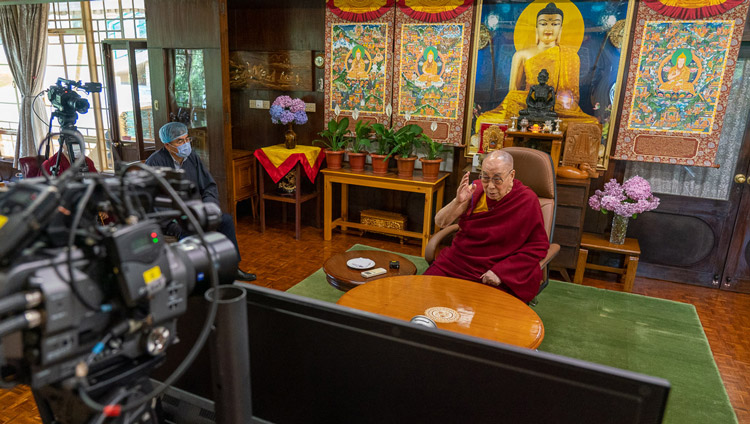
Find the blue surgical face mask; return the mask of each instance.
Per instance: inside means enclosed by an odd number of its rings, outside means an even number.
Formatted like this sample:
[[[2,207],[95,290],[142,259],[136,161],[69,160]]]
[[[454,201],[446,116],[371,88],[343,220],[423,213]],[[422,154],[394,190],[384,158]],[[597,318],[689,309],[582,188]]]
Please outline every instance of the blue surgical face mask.
[[[177,156],[178,156],[182,158],[186,158],[190,155],[191,151],[191,144],[189,143],[185,143],[185,144],[178,146],[177,147]]]

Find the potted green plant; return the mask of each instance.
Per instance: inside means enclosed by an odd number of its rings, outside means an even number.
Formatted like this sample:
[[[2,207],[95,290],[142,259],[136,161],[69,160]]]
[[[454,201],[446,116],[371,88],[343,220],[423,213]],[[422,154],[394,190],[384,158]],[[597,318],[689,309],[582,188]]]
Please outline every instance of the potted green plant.
[[[363,121],[358,121],[355,128],[355,134],[351,142],[351,146],[348,153],[350,166],[352,171],[363,171],[364,169],[366,158],[369,152],[365,149],[369,147],[371,143],[370,136],[372,132],[372,128],[370,123]]]
[[[377,148],[375,152],[370,154],[372,159],[373,171],[374,174],[386,174],[388,171],[388,159],[390,150],[393,148],[394,142],[394,131],[379,122],[371,125],[376,137]]]
[[[417,137],[423,132],[422,128],[414,124],[409,124],[394,132],[394,142],[392,150],[389,153],[388,157],[395,155],[398,165],[398,176],[411,178],[413,174],[414,165],[416,158],[413,154],[416,148],[421,146],[421,140]]]
[[[424,133],[422,133],[419,138],[421,139],[421,143],[424,148],[425,156],[419,159],[422,164],[422,168],[423,178],[426,180],[436,180],[440,169],[440,163],[444,160],[441,156],[448,150],[443,143],[436,142]]]
[[[319,143],[324,145],[328,148],[325,152],[328,167],[332,169],[340,169],[345,148],[347,141],[345,135],[348,131],[349,119],[345,117],[338,121],[334,118],[329,121],[325,130],[318,133],[323,139],[314,140],[313,143]]]

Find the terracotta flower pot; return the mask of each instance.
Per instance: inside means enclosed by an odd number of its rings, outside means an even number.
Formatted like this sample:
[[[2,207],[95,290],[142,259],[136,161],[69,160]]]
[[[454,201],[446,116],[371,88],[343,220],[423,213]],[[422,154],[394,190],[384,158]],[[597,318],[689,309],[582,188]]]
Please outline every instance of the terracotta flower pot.
[[[386,155],[371,154],[373,170],[373,173],[379,175],[386,174],[388,171],[389,160],[383,160],[388,156]]]
[[[422,172],[424,180],[437,180],[440,167],[440,163],[442,162],[442,158],[431,160],[423,158],[420,158],[420,162],[422,163]]]
[[[350,167],[352,171],[363,171],[364,169],[366,158],[368,154],[367,152],[357,153],[352,152],[348,152],[349,162]]]
[[[410,178],[413,176],[413,172],[415,164],[417,157],[413,156],[413,157],[404,158],[400,157],[397,157],[398,175],[400,177]]]
[[[327,165],[329,169],[341,169],[342,165],[342,161],[344,153],[344,150],[335,151],[327,150],[325,151],[326,157]]]

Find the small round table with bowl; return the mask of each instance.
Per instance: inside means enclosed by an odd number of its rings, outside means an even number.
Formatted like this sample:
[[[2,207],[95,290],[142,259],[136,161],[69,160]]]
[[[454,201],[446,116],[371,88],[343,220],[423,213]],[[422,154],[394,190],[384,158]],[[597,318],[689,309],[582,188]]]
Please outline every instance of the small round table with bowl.
[[[375,250],[354,250],[332,256],[326,261],[323,267],[328,282],[334,287],[345,292],[363,284],[380,278],[416,274],[416,266],[410,261],[404,257],[394,253]],[[384,268],[386,272],[379,275],[367,278],[361,275],[363,271],[371,270],[376,268]],[[398,261],[398,267],[393,269],[390,265],[392,261]]]

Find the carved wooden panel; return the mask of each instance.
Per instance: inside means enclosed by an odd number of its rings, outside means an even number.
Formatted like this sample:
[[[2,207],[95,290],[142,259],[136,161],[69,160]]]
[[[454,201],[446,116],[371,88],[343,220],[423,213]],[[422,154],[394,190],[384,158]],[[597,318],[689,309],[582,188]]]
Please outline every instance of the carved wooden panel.
[[[253,89],[291,91],[313,91],[312,51],[277,50],[268,52],[248,51],[235,51],[230,53],[230,88],[235,89]]]
[[[563,166],[575,166],[582,163],[588,163],[594,170],[597,164],[599,148],[601,144],[602,132],[600,125],[588,123],[570,123],[566,132],[565,142],[562,163]]]

